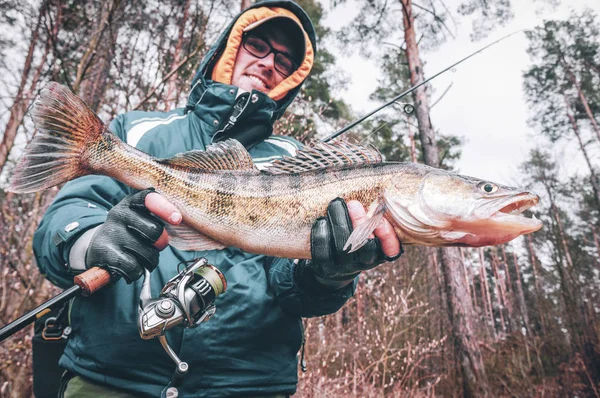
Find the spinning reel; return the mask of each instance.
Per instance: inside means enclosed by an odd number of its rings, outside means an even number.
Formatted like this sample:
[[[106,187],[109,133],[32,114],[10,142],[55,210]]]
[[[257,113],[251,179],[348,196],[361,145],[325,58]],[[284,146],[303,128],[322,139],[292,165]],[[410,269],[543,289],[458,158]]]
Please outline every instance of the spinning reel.
[[[181,361],[169,345],[165,335],[165,331],[179,324],[185,328],[193,328],[208,320],[217,311],[214,303],[215,299],[226,290],[227,283],[222,273],[215,267],[209,264],[205,258],[200,258],[193,262],[165,284],[158,298],[151,298],[150,279],[150,272],[145,270],[144,279],[140,295],[138,315],[138,328],[142,339],[152,339],[158,337],[161,344],[169,356],[176,363],[176,371],[174,378],[181,378],[188,372],[188,363]]]

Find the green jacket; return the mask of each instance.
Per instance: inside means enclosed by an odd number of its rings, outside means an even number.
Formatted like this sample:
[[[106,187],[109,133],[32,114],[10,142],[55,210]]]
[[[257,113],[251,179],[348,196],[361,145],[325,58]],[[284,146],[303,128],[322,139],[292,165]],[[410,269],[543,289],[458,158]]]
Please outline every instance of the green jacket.
[[[205,397],[247,396],[295,392],[297,384],[297,355],[303,341],[302,318],[336,312],[354,292],[353,284],[336,292],[321,294],[304,291],[295,283],[293,260],[248,254],[232,247],[221,251],[187,252],[169,247],[161,252],[159,266],[152,274],[152,296],[157,297],[164,284],[177,273],[179,262],[202,256],[224,273],[228,284],[227,291],[216,300],[216,316],[194,329],[173,328],[167,332],[168,341],[183,361],[189,362],[190,370],[179,388],[180,396]],[[72,333],[60,362],[61,366],[94,381],[146,396],[159,396],[170,380],[175,365],[157,340],[142,340],[136,328],[141,279],[130,285],[121,280],[87,298],[78,297],[72,302],[70,314]],[[223,133],[216,134],[226,124],[236,99],[237,87],[216,83],[207,79],[214,54],[223,49],[231,25],[207,55],[194,80],[187,107],[166,113],[133,111],[119,116],[109,125],[112,132],[144,152],[163,158],[194,149],[204,149]],[[64,288],[71,286],[75,273],[67,262],[70,247],[83,232],[104,222],[108,210],[133,190],[111,178],[100,176],[86,176],[67,183],[47,211],[34,237],[34,250],[40,270],[53,283]],[[241,137],[258,164],[285,155],[293,155],[299,143],[290,138],[271,135],[272,125],[282,114],[298,92],[299,87],[277,103],[258,91],[251,93],[257,96],[226,135]],[[293,2],[271,1],[255,4],[281,6],[292,10],[302,21],[314,45],[315,41],[312,24],[302,9]]]

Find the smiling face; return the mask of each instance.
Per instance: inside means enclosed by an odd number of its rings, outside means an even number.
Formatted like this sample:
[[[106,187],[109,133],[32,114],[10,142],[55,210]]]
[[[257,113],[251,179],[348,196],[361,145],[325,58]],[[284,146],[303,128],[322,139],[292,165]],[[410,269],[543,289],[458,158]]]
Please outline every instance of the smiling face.
[[[233,72],[231,84],[248,91],[254,89],[267,94],[287,77],[283,75],[275,69],[275,53],[270,53],[262,59],[255,56],[248,52],[242,45],[237,54]],[[267,22],[248,33],[263,40],[267,43],[276,51],[288,54],[292,60],[297,60],[299,57],[299,51],[297,47],[289,37],[289,31],[286,32],[282,27]]]

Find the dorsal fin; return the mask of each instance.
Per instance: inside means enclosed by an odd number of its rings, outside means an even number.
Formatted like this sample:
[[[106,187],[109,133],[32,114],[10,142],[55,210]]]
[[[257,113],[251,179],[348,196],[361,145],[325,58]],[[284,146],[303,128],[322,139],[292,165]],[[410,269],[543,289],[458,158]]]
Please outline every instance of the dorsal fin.
[[[318,143],[311,147],[305,147],[298,151],[295,157],[286,157],[273,161],[271,165],[262,171],[266,174],[281,174],[298,173],[329,168],[360,164],[365,164],[382,163],[382,158],[380,152],[372,146],[367,147],[346,142],[340,141],[336,141],[331,143]]]
[[[181,167],[188,169],[219,170],[256,170],[254,163],[252,158],[243,145],[238,140],[230,139],[225,141],[219,142],[207,147],[205,151],[199,150],[194,150],[187,152],[178,154],[171,158],[158,160],[161,163],[167,165]]]

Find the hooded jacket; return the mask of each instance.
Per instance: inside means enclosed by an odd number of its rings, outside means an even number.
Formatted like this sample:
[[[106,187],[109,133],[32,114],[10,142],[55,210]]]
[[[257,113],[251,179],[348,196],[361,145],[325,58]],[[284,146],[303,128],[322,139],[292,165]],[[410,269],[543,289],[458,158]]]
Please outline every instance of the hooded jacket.
[[[216,299],[217,312],[210,320],[193,329],[173,328],[166,333],[169,344],[181,359],[189,364],[189,371],[178,388],[180,397],[228,397],[295,393],[297,384],[297,355],[303,341],[302,318],[336,312],[354,292],[353,284],[335,292],[304,291],[294,280],[294,264],[293,260],[249,254],[231,246],[223,250],[202,252],[180,251],[170,246],[161,252],[159,265],[151,276],[152,297],[157,297],[165,283],[177,274],[178,263],[203,256],[224,274],[227,280],[227,291]],[[236,17],[205,57],[194,79],[186,107],[165,113],[132,111],[119,116],[110,125],[111,131],[130,144],[154,156],[163,158],[194,149],[204,149],[213,142],[224,138],[235,137],[245,145],[258,165],[282,156],[293,156],[300,144],[291,138],[272,135],[272,127],[300,90],[301,82],[290,85],[277,100],[257,91],[240,95],[237,87],[213,80],[214,65],[221,59],[233,28],[245,12]],[[161,396],[176,367],[157,340],[141,340],[137,327],[138,303],[142,281],[138,280],[130,285],[120,280],[87,298],[77,297],[71,302],[69,314],[72,331],[59,365],[93,381],[142,396]],[[34,236],[34,251],[40,271],[53,283],[64,288],[71,286],[73,277],[77,272],[69,267],[68,260],[71,246],[84,232],[104,222],[108,210],[133,191],[129,187],[105,176],[86,176],[67,183],[50,206]],[[316,48],[314,29],[307,15],[298,5],[290,1],[267,1],[253,5],[249,10],[265,7],[280,7],[294,14],[304,27],[312,49]]]

